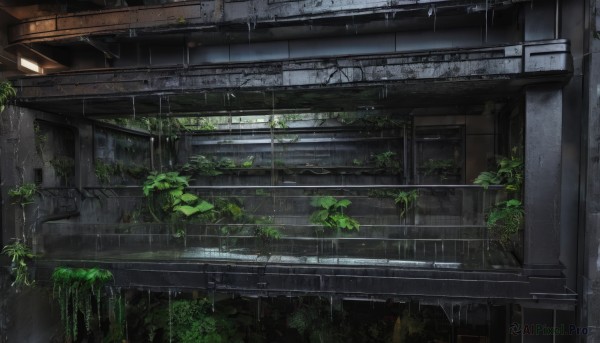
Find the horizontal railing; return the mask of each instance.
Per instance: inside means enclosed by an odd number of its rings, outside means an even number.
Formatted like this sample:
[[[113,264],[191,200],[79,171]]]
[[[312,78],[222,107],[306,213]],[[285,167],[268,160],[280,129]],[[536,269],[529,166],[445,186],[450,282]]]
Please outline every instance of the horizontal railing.
[[[116,198],[109,201],[89,196],[83,200],[81,217],[76,221],[58,221],[44,223],[37,233],[35,248],[40,255],[52,258],[71,258],[146,260],[217,260],[247,262],[356,265],[375,265],[459,268],[467,269],[514,268],[519,266],[505,244],[500,244],[485,224],[486,211],[505,196],[498,186],[486,190],[474,185],[388,185],[354,186],[316,185],[312,186],[213,186],[191,187],[187,190],[214,204],[235,204],[243,213],[236,219],[225,215],[209,218],[184,220],[183,215],[172,224],[151,222],[144,209],[147,204],[137,186],[111,187],[109,193]],[[332,229],[311,221],[311,214],[320,208],[311,205],[311,201],[318,196],[332,196],[337,200],[346,199],[352,203],[342,212],[360,223],[358,230]],[[419,193],[413,204],[405,207],[396,203],[393,195],[397,192],[415,190]],[[99,188],[84,188],[84,193],[94,194]],[[105,218],[98,218],[98,213],[109,213]]]

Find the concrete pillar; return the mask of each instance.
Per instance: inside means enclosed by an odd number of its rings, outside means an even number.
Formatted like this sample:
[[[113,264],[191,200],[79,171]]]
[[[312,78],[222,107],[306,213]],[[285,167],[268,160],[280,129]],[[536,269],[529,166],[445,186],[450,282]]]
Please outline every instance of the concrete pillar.
[[[578,288],[580,312],[579,317],[579,326],[588,328],[589,332],[585,340],[580,342],[600,342],[600,40],[595,37],[600,30],[600,0],[588,0],[586,8],[586,22],[589,26],[586,36],[586,52],[584,60],[584,109],[581,123],[582,131],[582,144],[580,190],[581,197],[580,214],[578,280]]]
[[[525,208],[524,257],[525,269],[532,275],[560,275],[560,268],[559,261],[560,247],[561,175],[562,114],[562,90],[560,85],[541,85],[527,87],[525,94],[525,170],[524,203]]]

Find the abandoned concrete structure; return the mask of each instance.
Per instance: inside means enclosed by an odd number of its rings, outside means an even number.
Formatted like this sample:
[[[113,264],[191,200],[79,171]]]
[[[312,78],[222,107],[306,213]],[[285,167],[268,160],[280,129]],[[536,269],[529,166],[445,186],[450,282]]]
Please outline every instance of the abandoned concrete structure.
[[[357,300],[408,302],[441,307],[454,329],[448,341],[470,342],[460,329],[476,324],[487,329],[476,342],[595,342],[600,340],[600,259],[600,147],[598,1],[468,0],[128,0],[31,1],[0,0],[0,81],[9,79],[18,93],[1,115],[0,154],[2,246],[21,239],[37,254],[29,269],[39,285],[48,285],[55,266],[102,267],[112,272],[117,289],[235,294],[257,298],[319,296],[334,302]],[[49,341],[52,322],[34,300],[4,298],[0,328],[3,341]],[[174,216],[169,211],[187,211],[175,205],[157,205],[141,191],[149,171],[165,174],[176,170],[190,176],[188,212]],[[472,184],[481,172],[497,170],[498,155],[524,164],[522,189]],[[523,206],[524,220],[510,231],[506,217],[496,227],[489,219],[493,209],[507,209],[512,198]],[[29,182],[38,185],[33,205],[15,206],[8,191]],[[2,257],[2,294],[10,294],[9,259]],[[529,329],[534,326],[577,329],[540,334]],[[25,315],[10,304],[20,301],[32,312]]]

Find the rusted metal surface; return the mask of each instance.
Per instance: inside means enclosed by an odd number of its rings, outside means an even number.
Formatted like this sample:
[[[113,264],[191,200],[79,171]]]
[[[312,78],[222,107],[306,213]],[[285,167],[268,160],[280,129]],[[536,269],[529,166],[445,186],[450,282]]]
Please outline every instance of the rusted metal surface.
[[[394,17],[397,13],[412,12],[420,16],[428,16],[431,9],[456,8],[465,13],[491,10],[530,0],[477,1],[455,0],[339,0],[334,1],[312,0],[290,1],[265,0],[243,1],[207,0],[209,1],[189,1],[156,6],[131,7],[91,12],[74,13],[26,20],[9,28],[9,40],[10,44],[40,41],[50,41],[72,39],[82,35],[90,35],[123,34],[136,35],[136,30],[142,30],[159,32],[167,28],[172,28],[178,31],[195,31],[205,29],[212,29],[220,25],[236,23],[254,27],[258,24],[267,24],[284,25],[289,22],[295,22],[328,18],[345,17],[352,18],[364,15],[378,15]]]

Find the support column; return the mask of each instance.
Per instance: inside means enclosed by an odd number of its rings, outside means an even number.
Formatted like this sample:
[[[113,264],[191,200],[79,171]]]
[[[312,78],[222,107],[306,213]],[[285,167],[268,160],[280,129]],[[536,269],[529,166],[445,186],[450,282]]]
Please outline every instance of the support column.
[[[562,89],[560,85],[539,85],[526,88],[525,111],[525,176],[524,199],[525,215],[524,268],[532,275],[559,276],[561,272],[559,260],[560,248],[561,174],[562,113]]]

